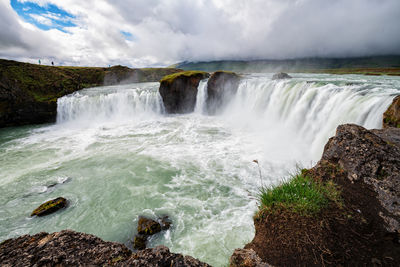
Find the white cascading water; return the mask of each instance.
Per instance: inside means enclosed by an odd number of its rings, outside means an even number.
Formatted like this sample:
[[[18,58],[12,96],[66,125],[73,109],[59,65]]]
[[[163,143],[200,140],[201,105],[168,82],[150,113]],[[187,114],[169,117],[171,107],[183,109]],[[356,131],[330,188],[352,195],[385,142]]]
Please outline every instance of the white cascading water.
[[[207,85],[208,79],[206,79],[199,82],[198,91],[196,99],[196,103],[194,112],[198,114],[205,114],[207,94]]]
[[[89,88],[58,99],[57,124],[53,125],[11,128],[0,131],[0,241],[25,234],[32,234],[44,231],[52,232],[68,229],[94,234],[106,240],[122,242],[131,248],[139,215],[154,217],[168,214],[173,222],[173,228],[149,239],[148,246],[166,245],[174,252],[193,256],[214,266],[226,266],[233,251],[251,241],[254,235],[253,215],[257,208],[257,196],[260,186],[280,183],[298,164],[310,168],[320,157],[325,143],[335,132],[336,127],[343,123],[356,123],[368,128],[381,127],[382,114],[390,104],[394,95],[400,94],[400,79],[395,77],[374,77],[345,75],[296,74],[294,79],[273,81],[270,74],[252,74],[243,76],[236,94],[217,116],[208,116],[206,111],[207,81],[200,81],[195,110],[192,114],[176,115],[165,114],[161,98],[158,92],[159,83],[146,83]],[[64,195],[70,202],[69,208],[44,218],[30,218],[30,212],[43,202]],[[254,162],[256,158],[261,169]]]
[[[158,92],[158,83],[150,83],[146,84],[139,84],[133,87],[129,85],[114,86],[93,88],[79,92],[60,98],[57,103],[57,123],[62,123],[75,121],[76,122],[86,123],[110,121],[122,121],[138,119],[138,117],[148,116],[163,113],[163,106],[161,97]]]

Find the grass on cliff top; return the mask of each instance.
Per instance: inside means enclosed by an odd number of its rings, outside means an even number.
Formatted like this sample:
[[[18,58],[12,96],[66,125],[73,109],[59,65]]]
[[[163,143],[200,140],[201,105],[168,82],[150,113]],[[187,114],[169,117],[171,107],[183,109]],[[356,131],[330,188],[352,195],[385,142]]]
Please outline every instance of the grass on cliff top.
[[[202,76],[208,75],[208,73],[203,71],[181,71],[183,72],[179,72],[168,75],[163,77],[160,81],[162,84],[162,82],[167,83],[171,83],[177,78],[182,76],[189,77],[197,75],[204,75]]]
[[[275,187],[263,187],[261,188],[258,196],[260,204],[260,212],[274,212],[275,209],[279,210],[281,208],[303,215],[312,215],[317,213],[322,209],[328,206],[330,200],[336,202],[340,201],[340,192],[337,187],[332,181],[324,182],[315,180],[305,174],[307,172],[303,171],[300,173],[295,175],[287,181]]]

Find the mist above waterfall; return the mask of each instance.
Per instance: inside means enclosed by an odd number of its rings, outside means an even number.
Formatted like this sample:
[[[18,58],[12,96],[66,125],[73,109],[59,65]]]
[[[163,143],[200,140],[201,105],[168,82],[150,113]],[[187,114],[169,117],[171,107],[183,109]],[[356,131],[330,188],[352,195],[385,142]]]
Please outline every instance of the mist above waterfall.
[[[313,57],[347,57],[394,54],[400,55],[400,2],[396,0],[340,0],[332,1],[310,0],[270,0],[266,1],[246,0],[208,0],[188,1],[180,0],[162,1],[158,0],[112,1],[101,0],[95,1],[76,1],[36,0],[26,1],[12,0],[11,3],[6,1],[0,3],[0,17],[4,23],[0,27],[0,56],[36,62],[40,57],[46,65],[52,61],[61,64],[106,66],[121,64],[131,66],[143,66],[166,65],[182,61],[202,61],[232,59],[275,59]]]

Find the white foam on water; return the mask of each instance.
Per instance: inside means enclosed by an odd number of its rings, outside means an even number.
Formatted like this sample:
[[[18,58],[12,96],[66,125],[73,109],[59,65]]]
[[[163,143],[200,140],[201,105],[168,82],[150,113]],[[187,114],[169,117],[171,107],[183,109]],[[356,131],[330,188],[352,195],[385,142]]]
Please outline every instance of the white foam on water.
[[[356,123],[369,128],[380,128],[383,113],[400,89],[400,80],[396,78],[353,76],[312,75],[298,74],[291,80],[271,81],[271,75],[246,75],[240,83],[237,94],[218,116],[205,116],[206,80],[199,84],[195,113],[182,115],[168,115],[164,113],[157,83],[149,83],[90,88],[59,99],[57,124],[45,127],[8,129],[9,133],[0,134],[0,240],[24,234],[69,229],[95,234],[106,240],[123,242],[130,246],[138,216],[145,215],[152,217],[168,214],[174,224],[170,230],[151,239],[150,246],[161,244],[169,246],[171,251],[191,255],[216,266],[225,266],[234,248],[242,247],[254,237],[252,217],[257,208],[256,194],[261,183],[268,185],[278,183],[300,164],[308,168],[319,159],[324,145],[340,123]],[[68,198],[71,204],[67,209],[44,218],[30,218],[30,212],[44,201],[60,196]],[[22,137],[1,141],[3,136],[13,135],[23,130]],[[256,164],[251,161],[259,160],[262,177]],[[48,190],[46,186],[57,181],[57,185]]]

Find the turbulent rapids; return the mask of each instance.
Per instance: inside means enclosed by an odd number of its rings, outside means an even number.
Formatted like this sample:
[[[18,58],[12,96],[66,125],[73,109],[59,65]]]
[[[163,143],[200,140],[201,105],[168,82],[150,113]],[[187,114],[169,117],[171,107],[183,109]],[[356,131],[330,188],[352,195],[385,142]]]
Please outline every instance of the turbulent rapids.
[[[57,124],[45,126],[10,128],[0,132],[0,234],[0,240],[28,233],[49,232],[70,229],[94,234],[107,240],[123,242],[130,248],[138,215],[159,216],[167,213],[173,221],[172,229],[150,239],[150,246],[164,244],[174,252],[188,254],[215,266],[225,266],[234,248],[241,247],[252,239],[254,234],[252,217],[257,207],[256,198],[259,186],[278,183],[298,166],[309,167],[319,159],[324,145],[340,123],[356,123],[367,128],[381,128],[382,115],[400,90],[400,80],[396,78],[374,77],[350,75],[344,76],[297,74],[293,79],[273,81],[268,74],[251,74],[241,79],[237,93],[216,116],[209,116],[207,110],[207,80],[199,83],[195,112],[183,115],[166,115],[158,89],[160,83],[146,83],[90,88],[58,99]],[[71,206],[64,211],[45,218],[29,218],[30,211],[45,201],[62,195],[71,200]],[[257,166],[253,162],[256,158],[260,164],[261,178]]]

